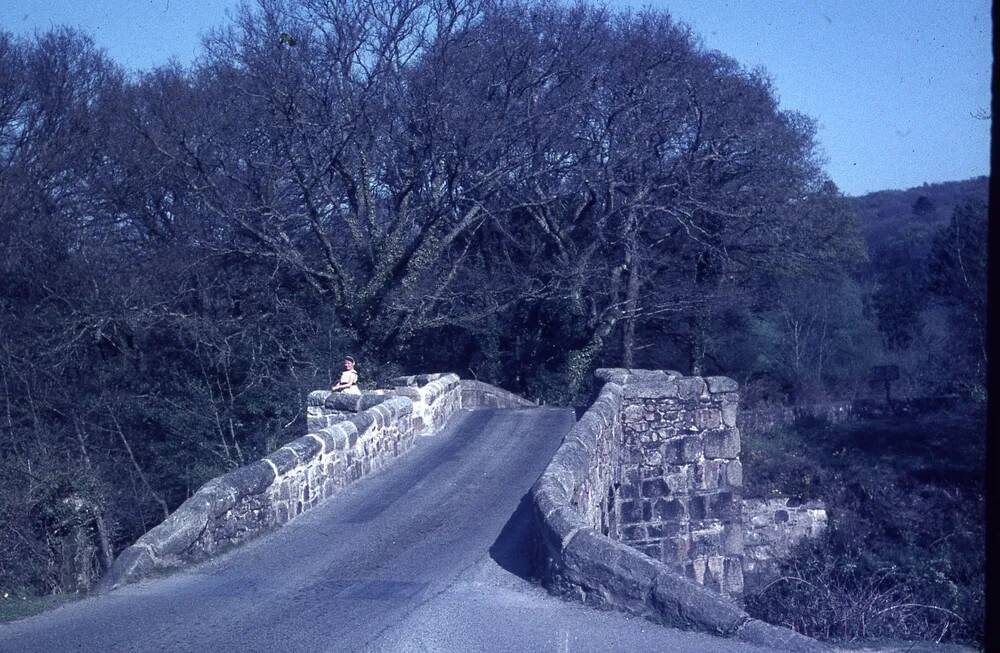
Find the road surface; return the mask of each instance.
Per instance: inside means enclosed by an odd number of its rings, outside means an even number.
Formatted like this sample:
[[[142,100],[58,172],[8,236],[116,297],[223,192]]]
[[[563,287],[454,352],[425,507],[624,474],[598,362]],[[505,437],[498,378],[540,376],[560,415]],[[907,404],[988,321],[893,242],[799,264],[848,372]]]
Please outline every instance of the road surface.
[[[343,493],[271,533],[207,563],[63,606],[50,612],[0,626],[0,653],[124,652],[277,653],[504,651],[601,652],[667,651],[763,653],[762,649],[739,642],[667,628],[623,614],[599,611],[553,597],[526,579],[528,564],[523,545],[527,526],[527,493],[574,422],[573,411],[549,408],[482,410],[458,413],[439,435],[418,439],[417,445],[388,468],[345,489]]]

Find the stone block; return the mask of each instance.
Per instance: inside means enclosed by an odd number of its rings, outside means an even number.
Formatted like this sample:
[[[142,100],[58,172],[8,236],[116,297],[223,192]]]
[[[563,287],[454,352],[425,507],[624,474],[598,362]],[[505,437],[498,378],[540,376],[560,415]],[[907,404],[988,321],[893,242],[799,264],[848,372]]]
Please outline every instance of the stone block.
[[[685,400],[694,400],[699,398],[708,391],[704,380],[699,377],[683,377],[672,381],[676,384],[676,395],[673,395]]]
[[[710,524],[705,527],[696,529],[692,527],[690,535],[690,555],[695,556],[701,556],[718,555],[723,553],[724,529],[723,524]]]
[[[742,564],[739,557],[732,557],[726,556],[724,562],[724,570],[723,593],[732,596],[742,596],[744,591],[744,582]]]
[[[641,462],[646,467],[656,467],[661,466],[664,460],[660,445],[642,448],[642,455]]]
[[[208,523],[210,514],[210,505],[199,497],[197,492],[162,522],[144,535],[141,539],[143,543],[148,545],[155,554],[162,557],[179,555],[194,543],[204,531]]]
[[[663,477],[671,493],[686,493],[691,486],[689,483],[689,473],[692,465],[668,465],[664,471]]]
[[[661,370],[647,369],[628,369],[628,383],[632,383],[636,382],[641,383],[661,383],[669,378],[665,371]]]
[[[639,404],[630,404],[625,406],[622,412],[623,418],[626,424],[627,425],[634,422],[638,422],[644,420],[645,414],[645,409],[643,405]]]
[[[705,495],[698,495],[691,497],[688,503],[689,515],[691,519],[698,520],[703,520],[709,515],[709,497]]]
[[[671,439],[680,435],[680,430],[676,425],[668,424],[659,424],[653,429],[657,438],[661,441]]]
[[[647,536],[651,539],[661,539],[674,537],[679,535],[682,530],[681,522],[673,521],[646,525]]]
[[[414,402],[421,401],[421,393],[419,389],[415,387],[395,387],[392,393],[397,396],[404,397]]]
[[[390,395],[374,393],[365,393],[361,395],[360,410],[366,410],[382,403],[392,398],[392,396]]]
[[[641,421],[630,422],[625,425],[625,429],[630,433],[637,434],[641,434],[646,432],[650,430],[650,426],[649,423],[643,420],[639,420]]]
[[[743,483],[742,465],[740,459],[736,459],[725,462],[724,466],[724,478],[725,484],[736,489],[742,487]]]
[[[116,557],[110,570],[99,582],[98,590],[103,592],[147,575],[157,567],[151,551],[147,547],[140,545],[133,545],[123,551]]]
[[[713,394],[737,392],[739,387],[737,382],[731,378],[722,376],[711,376],[704,379],[708,387],[709,392]]]
[[[627,545],[615,542],[588,529],[580,530],[569,542],[564,551],[564,562],[568,576],[574,581],[589,587],[600,588],[603,594],[612,605],[641,605],[652,589],[657,570],[657,565]]]
[[[793,653],[833,653],[835,649],[818,641],[800,634],[790,629],[770,624],[755,619],[751,619],[741,626],[735,635],[736,639],[749,643],[767,650],[778,651],[785,651]]]
[[[308,407],[323,407],[327,398],[334,393],[327,390],[317,390],[310,392],[307,396],[306,403]]]
[[[639,525],[634,526],[627,526],[622,528],[621,532],[622,536],[622,540],[627,542],[642,541],[647,540],[647,534],[646,527]]]
[[[362,395],[347,394],[341,392],[331,393],[326,399],[323,406],[328,409],[355,413],[361,411],[361,401]]]
[[[237,490],[239,496],[243,496],[262,493],[269,487],[275,478],[274,469],[264,461],[257,461],[251,464],[241,467],[224,475],[220,480],[229,484]]]
[[[349,417],[338,425],[343,426],[350,423],[354,428],[354,435],[364,433],[375,426],[375,417],[369,410]],[[349,446],[353,446],[356,437],[350,442]]]
[[[642,497],[655,498],[667,495],[670,491],[662,477],[648,480],[642,482]]]
[[[535,503],[544,514],[546,514],[569,503],[569,490],[562,485],[556,478],[546,473],[542,476],[539,479],[531,489],[531,493]]]
[[[565,540],[576,531],[587,526],[578,512],[567,506],[558,509],[545,517],[541,520],[542,526],[541,530],[544,540],[553,551],[561,551]]]
[[[747,619],[746,613],[730,600],[709,591],[686,578],[671,571],[661,570],[656,577],[652,597],[654,606],[661,617],[668,625],[686,629],[695,629],[719,635],[732,633]]]
[[[674,438],[666,441],[663,445],[662,449],[663,455],[662,459],[665,464],[670,465],[676,465],[684,462],[684,443],[682,438]]]
[[[283,447],[294,452],[298,459],[300,464],[313,459],[322,451],[323,445],[318,439],[308,436],[304,436],[294,440]]]
[[[741,523],[725,523],[723,527],[722,544],[724,553],[729,556],[742,556],[744,552],[744,530]]]
[[[307,432],[311,433],[323,429],[339,420],[340,419],[333,416],[323,415],[307,415]]]
[[[688,463],[692,463],[699,460],[703,457],[704,449],[704,442],[703,437],[700,434],[683,437],[682,441],[682,452],[681,454],[682,462]]]
[[[717,459],[706,459],[694,466],[696,471],[696,481],[695,488],[703,490],[714,490],[719,489],[723,484],[724,468],[725,462]],[[700,469],[700,479],[697,473]]]
[[[706,587],[721,593],[723,588],[725,566],[724,558],[719,555],[708,555],[706,559],[706,567],[703,582]]]
[[[730,491],[722,491],[709,496],[711,497],[709,512],[709,516],[716,519],[725,520],[732,520],[740,517],[740,503],[739,496]]]
[[[653,502],[652,509],[653,516],[658,520],[667,521],[681,521],[687,519],[688,515],[688,500],[680,498],[669,499],[667,498],[661,498]]]
[[[734,427],[737,425],[738,407],[735,403],[724,403],[721,409],[722,424],[727,427]]]
[[[670,379],[664,379],[661,381],[630,381],[623,387],[623,397],[629,404],[629,400],[644,399],[678,398],[678,388],[677,381]]]
[[[287,448],[282,447],[269,455],[265,458],[273,463],[279,474],[284,475],[297,467],[299,460],[295,452]]]
[[[290,516],[287,502],[277,502],[274,506],[275,522],[278,524],[282,524],[288,521]]]
[[[671,564],[677,564],[686,561],[689,557],[691,549],[691,540],[686,534],[682,535],[676,534],[665,539],[662,546],[662,555],[661,560]]]
[[[703,408],[696,411],[695,425],[701,430],[712,429],[716,429],[721,427],[723,422],[721,410],[713,408]]]
[[[633,500],[631,501],[623,501],[620,505],[620,519],[622,524],[633,524],[643,522],[643,504],[641,500]]]
[[[729,428],[721,430],[709,431],[704,434],[704,455],[708,458],[716,458],[733,459],[738,457],[740,450],[740,439],[739,430],[735,428]]]

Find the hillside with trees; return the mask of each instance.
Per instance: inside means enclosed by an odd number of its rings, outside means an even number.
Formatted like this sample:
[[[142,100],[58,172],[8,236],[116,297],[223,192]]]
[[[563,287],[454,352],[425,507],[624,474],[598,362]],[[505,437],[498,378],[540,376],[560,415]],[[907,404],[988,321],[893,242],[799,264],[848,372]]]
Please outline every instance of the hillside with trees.
[[[970,200],[978,200],[984,204],[988,203],[989,177],[983,176],[960,181],[927,184],[903,190],[884,190],[848,198],[857,214],[859,227],[869,245],[900,237],[907,231],[938,228],[947,224],[956,208]]]
[[[263,455],[302,433],[304,395],[335,380],[344,353],[357,357],[362,387],[371,388],[400,373],[454,371],[548,403],[579,405],[589,397],[592,371],[600,366],[671,368],[694,374],[728,374],[742,383],[746,402],[807,402],[868,396],[873,365],[900,367],[899,397],[945,392],[980,402],[985,396],[985,210],[981,180],[845,199],[821,168],[812,118],[780,108],[769,78],[701,45],[695,35],[664,12],[621,13],[581,4],[418,0],[364,3],[292,0],[254,4],[208,37],[197,63],[128,75],[85,35],[62,27],[26,40],[0,31],[0,381],[3,389],[0,464],[0,588],[29,595],[85,591],[121,549],[157,523],[208,479]]]

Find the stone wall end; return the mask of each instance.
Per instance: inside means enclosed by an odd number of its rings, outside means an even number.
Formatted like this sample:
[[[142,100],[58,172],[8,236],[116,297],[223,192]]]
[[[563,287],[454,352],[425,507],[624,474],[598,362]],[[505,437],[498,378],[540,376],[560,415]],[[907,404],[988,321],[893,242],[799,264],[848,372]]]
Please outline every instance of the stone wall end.
[[[577,497],[602,497],[615,476],[598,473],[592,466],[614,464],[600,457],[621,433],[622,408],[627,397],[677,398],[704,401],[707,395],[737,392],[736,382],[726,377],[683,377],[674,372],[607,368],[596,371],[597,378],[604,382],[594,403],[570,432],[531,491],[537,555],[542,583],[550,592],[595,606],[626,611],[665,625],[739,639],[775,650],[818,653],[832,650],[827,645],[787,629],[754,620],[733,600],[677,572],[668,565],[602,533],[615,526],[604,524],[606,507],[600,507],[601,530],[595,529],[597,515],[583,514],[582,509],[596,510],[593,500],[588,507],[575,503]]]

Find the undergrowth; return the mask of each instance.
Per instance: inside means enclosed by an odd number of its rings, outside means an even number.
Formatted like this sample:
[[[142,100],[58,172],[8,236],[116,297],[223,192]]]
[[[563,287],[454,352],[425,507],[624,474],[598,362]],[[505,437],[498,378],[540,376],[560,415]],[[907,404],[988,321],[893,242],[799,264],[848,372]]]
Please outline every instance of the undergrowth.
[[[821,538],[800,543],[780,565],[778,577],[757,588],[748,588],[745,605],[752,616],[825,639],[893,638],[982,643],[984,625],[985,543],[984,457],[985,425],[982,418],[942,414],[879,420],[868,420],[835,426],[809,419],[765,436],[744,436],[745,497],[781,494],[825,501],[831,525]]]

